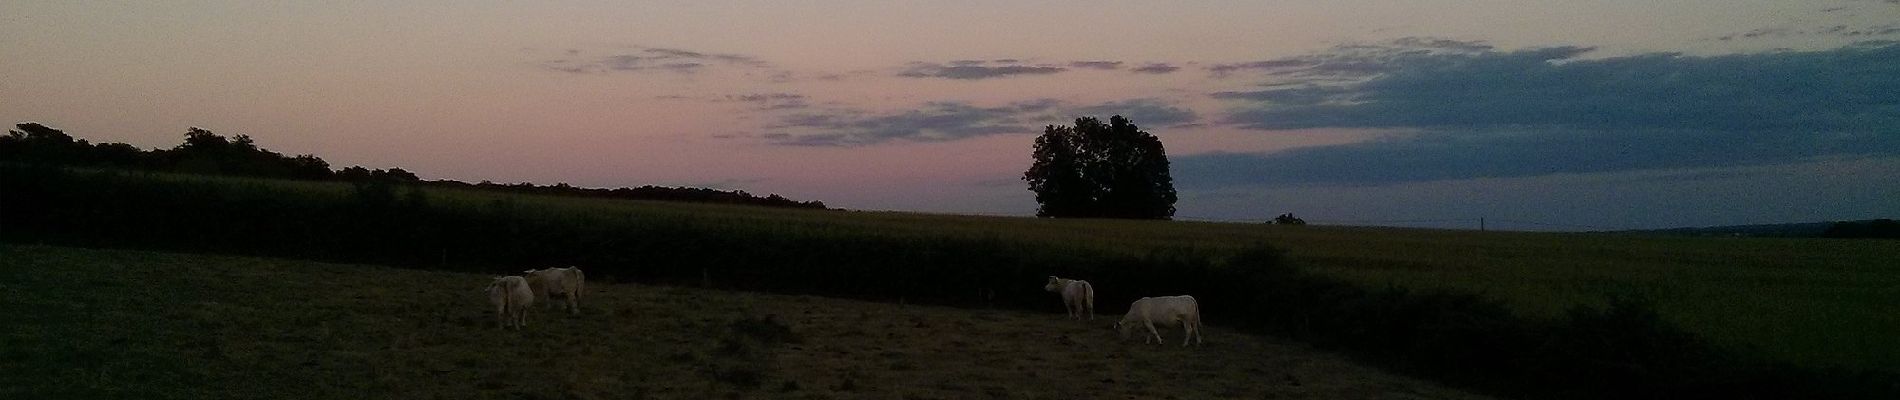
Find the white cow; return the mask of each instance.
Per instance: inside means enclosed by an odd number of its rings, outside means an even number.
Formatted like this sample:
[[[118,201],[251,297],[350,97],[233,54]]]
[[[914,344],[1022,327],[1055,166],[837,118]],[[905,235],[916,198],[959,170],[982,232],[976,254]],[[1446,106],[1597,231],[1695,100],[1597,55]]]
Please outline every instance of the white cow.
[[[550,308],[556,304],[552,302],[552,296],[559,295],[565,298],[565,308],[572,314],[578,314],[578,302],[584,290],[585,277],[580,269],[571,266],[564,268],[554,268],[537,270],[533,269],[525,271],[526,278],[537,298],[547,303]]]
[[[1152,336],[1144,336],[1144,344],[1152,340],[1159,344],[1163,341],[1154,324],[1160,323],[1166,326],[1180,325],[1184,328],[1183,346],[1188,346],[1190,337],[1197,345],[1201,343],[1200,327],[1201,321],[1197,300],[1191,296],[1144,297],[1133,302],[1122,320],[1113,326],[1126,340],[1137,325],[1145,325]]]
[[[1080,320],[1083,315],[1087,315],[1088,320],[1093,320],[1093,306],[1094,292],[1091,284],[1086,281],[1060,278],[1055,276],[1050,276],[1044,287],[1046,291],[1053,292],[1060,294],[1071,318]]]
[[[518,330],[525,325],[527,310],[534,300],[534,296],[526,280],[519,276],[497,276],[485,290],[496,309],[496,315],[498,319],[498,326],[505,329],[511,326]]]

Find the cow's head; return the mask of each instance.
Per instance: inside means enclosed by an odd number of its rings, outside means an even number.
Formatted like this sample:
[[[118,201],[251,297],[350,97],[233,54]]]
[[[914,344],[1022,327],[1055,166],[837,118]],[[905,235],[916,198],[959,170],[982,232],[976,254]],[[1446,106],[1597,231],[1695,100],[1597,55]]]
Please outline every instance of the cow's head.
[[[1049,276],[1044,288],[1047,291],[1053,292],[1057,292],[1059,289],[1060,278],[1053,276]]]
[[[1121,338],[1125,340],[1130,338],[1133,328],[1133,324],[1126,323],[1122,321],[1119,321],[1113,324],[1112,329],[1119,333]]]

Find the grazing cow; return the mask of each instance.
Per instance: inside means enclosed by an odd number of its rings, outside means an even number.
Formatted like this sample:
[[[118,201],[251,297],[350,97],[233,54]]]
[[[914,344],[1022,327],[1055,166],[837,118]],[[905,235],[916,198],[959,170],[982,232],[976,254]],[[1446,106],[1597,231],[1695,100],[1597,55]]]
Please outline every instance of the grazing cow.
[[[1086,281],[1060,278],[1055,276],[1050,276],[1044,287],[1046,291],[1053,292],[1060,294],[1071,318],[1080,320],[1084,314],[1089,320],[1093,320],[1093,306],[1094,292],[1091,284]]]
[[[525,271],[526,278],[537,298],[546,303],[550,308],[556,304],[552,302],[552,296],[559,295],[565,298],[565,308],[572,314],[578,314],[578,302],[584,290],[585,277],[580,269],[571,266],[564,268],[556,268],[536,270],[532,269]]]
[[[525,325],[527,310],[534,300],[534,296],[526,280],[519,276],[497,276],[485,290],[495,308],[499,327],[505,329],[511,326],[518,330]]]
[[[1184,329],[1183,346],[1187,346],[1191,337],[1198,346],[1201,340],[1200,329],[1201,321],[1197,300],[1191,296],[1144,297],[1133,302],[1122,320],[1113,325],[1125,341],[1138,325],[1145,325],[1153,336],[1144,336],[1144,343],[1154,340],[1159,345],[1163,340],[1156,329],[1155,324],[1160,323],[1167,327],[1178,323]]]

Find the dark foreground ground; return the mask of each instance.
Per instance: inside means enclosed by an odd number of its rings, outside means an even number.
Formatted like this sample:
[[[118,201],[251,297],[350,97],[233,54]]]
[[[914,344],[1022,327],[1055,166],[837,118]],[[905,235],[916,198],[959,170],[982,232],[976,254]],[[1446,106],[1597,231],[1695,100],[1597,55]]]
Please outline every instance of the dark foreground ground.
[[[579,398],[877,398],[881,399],[1254,398],[1382,399],[1482,398],[1427,382],[1387,374],[1296,343],[1232,332],[1209,320],[1203,348],[1122,343],[1108,328],[1124,306],[1100,304],[1105,313],[1092,322],[1067,321],[1052,293],[1049,313],[964,309],[590,281],[580,316],[570,316],[535,306],[523,331],[498,330],[481,291],[490,276],[271,259],[0,244],[0,369],[0,398]]]

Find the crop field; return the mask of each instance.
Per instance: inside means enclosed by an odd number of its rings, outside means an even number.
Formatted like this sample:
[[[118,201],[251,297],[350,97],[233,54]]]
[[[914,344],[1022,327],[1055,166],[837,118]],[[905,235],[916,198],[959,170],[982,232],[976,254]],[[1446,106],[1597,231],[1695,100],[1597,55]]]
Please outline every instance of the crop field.
[[[481,292],[488,275],[277,259],[0,244],[0,308],[9,322],[0,326],[0,370],[0,398],[523,398],[538,399],[651,398],[1024,398],[1375,398],[1484,398],[1375,370],[1296,343],[1233,332],[1210,320],[1204,347],[1186,348],[1123,342],[1105,326],[1118,316],[1102,315],[1092,323],[1066,320],[1053,296],[1047,312],[965,309],[620,283],[591,279],[580,315],[572,316],[535,306],[523,331],[498,330]]]

